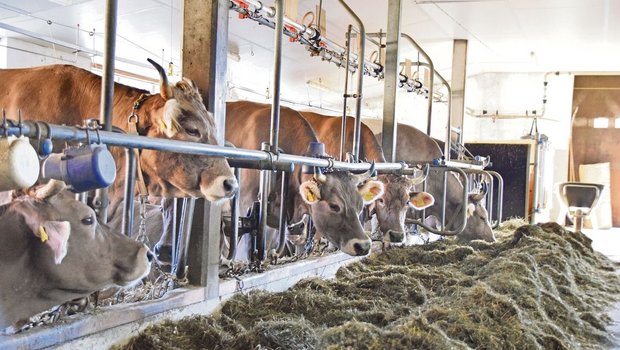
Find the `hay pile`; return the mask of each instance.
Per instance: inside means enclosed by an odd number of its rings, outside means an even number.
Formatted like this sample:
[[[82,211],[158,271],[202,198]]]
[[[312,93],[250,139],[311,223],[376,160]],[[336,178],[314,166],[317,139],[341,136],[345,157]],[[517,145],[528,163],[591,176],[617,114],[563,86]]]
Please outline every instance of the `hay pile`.
[[[498,234],[498,242],[493,244],[475,240],[466,246],[458,245],[451,240],[438,241],[428,245],[393,249],[340,269],[335,280],[308,279],[302,281],[288,291],[280,293],[253,292],[237,296],[225,303],[219,313],[212,316],[200,316],[150,327],[120,349],[388,349],[587,349],[611,346],[613,341],[605,329],[610,320],[605,312],[620,295],[620,280],[612,263],[591,249],[591,241],[583,234],[568,232],[555,223],[526,225],[510,229],[511,234]]]

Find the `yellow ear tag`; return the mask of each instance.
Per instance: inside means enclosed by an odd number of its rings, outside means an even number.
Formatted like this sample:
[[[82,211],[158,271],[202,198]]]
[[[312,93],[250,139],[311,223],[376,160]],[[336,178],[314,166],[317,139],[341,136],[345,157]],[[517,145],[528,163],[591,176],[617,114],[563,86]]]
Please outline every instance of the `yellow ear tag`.
[[[368,202],[373,200],[373,199],[375,195],[376,194],[374,194],[370,191],[369,191],[365,193],[363,197],[364,201]]]
[[[39,230],[40,238],[43,243],[45,243],[49,238],[44,227],[41,225],[40,224]]]
[[[306,197],[309,202],[314,202],[316,198],[315,197],[315,196],[312,191],[308,190],[306,192]]]

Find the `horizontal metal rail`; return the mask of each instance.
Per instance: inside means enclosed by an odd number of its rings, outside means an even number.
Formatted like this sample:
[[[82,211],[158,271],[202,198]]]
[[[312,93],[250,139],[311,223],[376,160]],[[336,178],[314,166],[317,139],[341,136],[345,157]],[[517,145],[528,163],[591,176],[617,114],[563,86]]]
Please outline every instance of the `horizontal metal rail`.
[[[366,172],[370,167],[370,163],[351,163],[322,158],[309,157],[282,153],[276,154],[264,151],[219,146],[199,143],[124,134],[66,126],[30,121],[25,121],[20,125],[13,121],[7,119],[7,127],[0,125],[0,135],[11,136],[18,136],[23,135],[32,138],[49,138],[55,140],[83,142],[100,142],[108,145],[129,148],[149,149],[159,151],[227,158],[233,161],[238,160],[247,165],[256,164],[256,168],[268,170],[292,170],[291,164],[311,166],[355,172]],[[380,173],[393,173],[413,176],[415,169],[403,163],[375,163],[375,169]]]

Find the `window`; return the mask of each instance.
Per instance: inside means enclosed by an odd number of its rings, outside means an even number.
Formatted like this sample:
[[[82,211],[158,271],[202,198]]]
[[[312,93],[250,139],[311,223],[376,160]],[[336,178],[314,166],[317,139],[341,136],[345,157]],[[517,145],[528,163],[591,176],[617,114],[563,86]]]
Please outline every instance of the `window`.
[[[615,123],[614,127],[616,128],[620,128],[620,117],[616,117],[615,119]]]
[[[608,128],[609,126],[609,119],[606,117],[598,117],[593,119],[593,127],[596,128]],[[618,123],[616,119],[616,124]]]

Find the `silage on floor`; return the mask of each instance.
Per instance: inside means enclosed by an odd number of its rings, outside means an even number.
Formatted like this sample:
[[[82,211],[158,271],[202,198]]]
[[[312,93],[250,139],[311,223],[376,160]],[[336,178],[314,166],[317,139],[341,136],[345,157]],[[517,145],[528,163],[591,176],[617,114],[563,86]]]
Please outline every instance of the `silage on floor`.
[[[307,349],[554,349],[592,349],[610,346],[613,340],[604,327],[611,321],[605,313],[620,295],[620,281],[611,262],[592,250],[590,240],[582,234],[570,232],[555,224],[528,225],[512,220],[497,232],[498,242],[491,244],[479,240],[461,246],[450,240],[437,241],[427,245],[391,249],[340,269],[335,280],[307,279],[282,293],[253,292],[235,297],[224,304],[219,313],[208,317],[200,316],[150,327],[121,348],[128,349]]]

